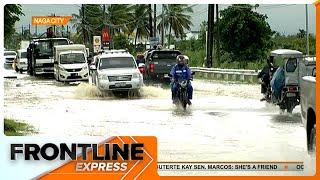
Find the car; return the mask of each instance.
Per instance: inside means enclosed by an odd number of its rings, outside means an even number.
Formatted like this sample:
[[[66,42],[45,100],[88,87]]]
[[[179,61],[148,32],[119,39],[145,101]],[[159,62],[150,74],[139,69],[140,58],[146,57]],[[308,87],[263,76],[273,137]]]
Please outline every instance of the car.
[[[54,76],[57,81],[75,81],[82,80],[87,81],[89,76],[88,65],[87,60],[88,52],[86,49],[85,45],[79,44],[73,44],[71,45],[58,45],[54,47]]]
[[[312,73],[310,76],[304,76],[302,79],[300,87],[301,89],[301,95],[300,99],[301,103],[301,115],[302,121],[306,130],[307,140],[307,144],[308,152],[315,152],[316,140],[316,76],[316,71],[315,66]]]
[[[145,52],[144,57],[146,58],[145,61],[145,73],[144,75],[145,79],[149,80],[153,80],[170,79],[169,74],[171,70],[176,63],[176,58],[177,56],[182,54],[180,51],[176,50],[157,49]]]
[[[139,70],[135,60],[133,56],[127,52],[119,51],[117,52],[104,53],[96,57],[96,63],[90,66],[90,70],[92,70],[91,79],[92,77],[92,83],[96,85],[101,91],[105,91],[120,92],[118,91],[127,92],[138,92],[143,85],[143,77]]]
[[[17,53],[14,51],[4,51],[5,64],[12,65],[15,59],[16,59]]]
[[[27,57],[27,50],[25,49],[21,49],[16,52],[18,52],[17,55],[15,68],[16,72],[24,73],[22,72],[27,71],[28,62]]]

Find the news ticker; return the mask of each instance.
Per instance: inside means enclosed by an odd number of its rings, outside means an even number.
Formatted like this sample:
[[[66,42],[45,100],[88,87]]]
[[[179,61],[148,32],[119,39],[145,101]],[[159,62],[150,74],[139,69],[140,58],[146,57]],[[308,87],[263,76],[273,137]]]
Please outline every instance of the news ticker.
[[[303,162],[158,162],[158,171],[302,171],[304,170],[304,166]]]

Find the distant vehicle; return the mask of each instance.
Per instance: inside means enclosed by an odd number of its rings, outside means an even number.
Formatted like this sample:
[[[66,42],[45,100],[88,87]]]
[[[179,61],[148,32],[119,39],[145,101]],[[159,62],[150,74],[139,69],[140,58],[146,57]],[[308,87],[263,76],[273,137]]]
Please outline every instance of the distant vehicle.
[[[71,44],[70,40],[66,38],[43,38],[41,39],[33,39],[30,43],[28,50],[29,49],[28,53],[30,53],[30,56],[28,56],[28,73],[35,76],[39,74],[52,74],[54,73],[53,54],[53,47],[57,45],[66,45]]]
[[[139,93],[140,88],[143,86],[143,77],[138,68],[135,60],[133,56],[126,52],[115,52],[111,53],[107,53],[99,55],[95,58],[97,58],[96,63],[91,65],[90,68],[93,71],[92,76],[92,83],[96,85],[101,91],[109,91],[118,92],[120,91],[130,93],[130,92]]]
[[[307,139],[307,143],[308,151],[311,152],[315,152],[316,144],[316,69],[314,68],[312,75],[313,76],[305,76],[302,78],[301,85],[301,95],[300,99],[301,103],[301,115],[303,124],[306,129]]]
[[[18,50],[15,68],[16,72],[24,73],[22,72],[27,71],[27,62],[28,64],[27,57],[27,50],[25,49],[21,49],[19,50]]]
[[[74,44],[72,45],[58,45],[54,47],[54,76],[57,81],[71,81],[84,80],[88,80],[88,76],[89,76],[87,59],[88,53],[86,49],[85,45],[78,44]]]
[[[150,80],[170,79],[169,74],[172,68],[176,63],[176,57],[181,54],[182,54],[180,51],[176,50],[152,50],[145,52],[144,57],[146,58],[145,63],[145,73],[144,75],[145,79]]]
[[[6,50],[5,52],[4,50],[4,54],[5,62],[4,63],[9,65],[13,65],[12,64],[16,58],[17,54],[15,51],[10,51]]]
[[[275,65],[279,66],[279,67],[272,76],[271,85],[271,102],[279,106],[282,111],[287,110],[288,113],[292,113],[295,106],[300,104],[300,86],[301,76],[308,73],[306,69],[302,67],[302,62],[304,62],[305,56],[300,52],[295,50],[285,49],[278,49],[271,52],[271,56],[274,57]]]

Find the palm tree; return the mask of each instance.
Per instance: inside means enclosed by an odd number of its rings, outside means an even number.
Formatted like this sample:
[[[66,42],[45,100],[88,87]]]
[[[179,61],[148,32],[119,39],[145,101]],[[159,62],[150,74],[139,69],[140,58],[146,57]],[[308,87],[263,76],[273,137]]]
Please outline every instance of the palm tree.
[[[124,31],[126,30],[126,26],[130,18],[131,11],[131,7],[129,5],[123,4],[112,4],[108,5],[105,14],[106,12],[106,21],[105,23],[112,26],[114,30],[118,31],[116,32]]]
[[[149,24],[149,14],[150,8],[149,10],[149,5],[143,4],[137,4],[139,5],[135,5],[132,7],[132,11],[130,23],[127,24],[129,34],[131,34],[135,31],[135,45],[136,47],[136,42],[138,38],[145,37],[149,35],[151,30]]]
[[[79,10],[79,14],[72,14],[72,17],[70,21],[73,25],[72,24],[72,28],[76,29],[77,33],[77,39],[78,41],[81,37],[86,42],[82,42],[85,44],[89,43],[91,38],[90,38],[93,34],[97,33],[99,27],[101,23],[102,11],[100,5],[83,5],[84,9],[80,8]],[[83,16],[83,11],[81,10],[84,10],[84,19]]]
[[[185,29],[190,30],[192,25],[191,18],[190,14],[189,16],[188,14],[193,12],[192,7],[184,4],[170,4],[166,6],[164,6],[164,15],[163,19],[161,14],[157,18],[161,19],[157,27],[159,31],[159,33],[162,28],[162,24],[164,24],[164,28],[169,30],[169,34],[168,45],[170,45],[170,41],[171,31],[173,31],[175,37],[177,38],[181,38],[185,35],[184,31]],[[164,18],[164,23],[163,21]]]

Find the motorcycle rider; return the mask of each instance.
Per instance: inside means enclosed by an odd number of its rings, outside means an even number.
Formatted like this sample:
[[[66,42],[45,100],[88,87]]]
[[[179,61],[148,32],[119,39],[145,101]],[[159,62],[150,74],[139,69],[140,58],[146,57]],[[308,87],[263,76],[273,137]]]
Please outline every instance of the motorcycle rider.
[[[272,94],[267,92],[270,91],[270,82],[272,77],[271,77],[273,73],[274,73],[276,68],[275,68],[273,64],[274,62],[274,57],[272,56],[270,56],[268,60],[267,58],[267,63],[259,73],[258,76],[262,81],[261,86],[261,93],[265,96],[259,101],[270,100],[271,97],[268,95]]]
[[[170,74],[172,78],[171,80],[172,82],[171,84],[172,98],[174,105],[177,101],[178,83],[180,81],[184,81],[184,80],[188,82],[187,88],[188,98],[188,104],[191,105],[191,101],[193,93],[193,88],[190,82],[190,81],[192,78],[191,70],[190,69],[186,63],[186,60],[184,55],[178,55],[176,59],[177,59],[177,63],[171,70]]]

